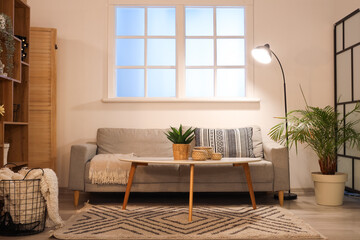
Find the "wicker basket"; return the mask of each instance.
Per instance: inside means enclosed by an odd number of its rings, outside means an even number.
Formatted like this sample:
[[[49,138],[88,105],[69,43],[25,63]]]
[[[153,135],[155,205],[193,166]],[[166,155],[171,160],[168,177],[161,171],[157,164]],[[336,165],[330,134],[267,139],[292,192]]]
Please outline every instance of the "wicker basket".
[[[207,152],[204,150],[195,150],[197,149],[193,150],[192,155],[192,159],[196,161],[203,161],[207,159]]]
[[[212,153],[211,158],[213,160],[221,160],[222,158],[222,154],[220,153]]]
[[[188,160],[189,156],[189,151],[190,149],[189,144],[173,144],[173,152],[174,160]]]
[[[212,147],[200,146],[196,147],[194,147],[194,150],[202,150],[206,151],[207,155],[207,159],[211,159],[212,154],[214,151]]]

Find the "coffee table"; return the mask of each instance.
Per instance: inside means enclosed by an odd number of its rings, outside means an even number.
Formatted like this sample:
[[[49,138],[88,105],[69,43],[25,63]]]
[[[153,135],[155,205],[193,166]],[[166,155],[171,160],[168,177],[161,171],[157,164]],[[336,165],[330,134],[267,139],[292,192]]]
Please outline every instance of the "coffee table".
[[[189,200],[189,216],[188,220],[192,221],[193,195],[193,191],[194,169],[195,165],[200,165],[223,164],[231,164],[235,167],[242,166],[245,172],[247,182],[251,200],[253,209],[256,209],[256,205],[255,198],[252,185],[251,177],[248,163],[252,162],[256,162],[262,160],[259,158],[224,158],[220,160],[214,160],[196,161],[191,159],[187,160],[175,160],[172,158],[150,157],[140,157],[142,158],[134,157],[129,158],[120,158],[121,161],[131,162],[131,167],[125,194],[122,209],[125,210],[127,205],[131,189],[132,183],[137,166],[148,166],[148,164],[171,164],[190,165],[190,177]]]

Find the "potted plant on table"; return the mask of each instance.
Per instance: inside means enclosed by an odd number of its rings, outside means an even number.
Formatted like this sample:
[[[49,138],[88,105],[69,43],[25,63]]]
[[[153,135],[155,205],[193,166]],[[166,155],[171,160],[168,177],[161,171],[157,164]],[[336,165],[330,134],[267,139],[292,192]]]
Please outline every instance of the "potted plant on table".
[[[304,143],[312,149],[317,154],[321,172],[312,173],[312,178],[314,182],[316,202],[321,205],[327,205],[331,206],[342,205],[344,192],[345,183],[347,180],[347,174],[336,172],[337,166],[337,152],[345,144],[350,147],[356,147],[360,150],[360,133],[356,130],[356,126],[360,121],[360,119],[356,120],[352,120],[348,117],[356,112],[360,113],[360,104],[356,104],[355,108],[343,116],[336,112],[334,108],[330,106],[322,108],[308,106],[305,99],[306,107],[304,110],[295,110],[288,113],[286,117],[280,118],[285,120],[284,122],[278,124],[271,128],[269,135],[272,139],[281,143],[285,143],[289,147],[295,146],[297,151],[298,143]],[[289,124],[286,132],[286,120]]]
[[[168,130],[165,134],[170,141],[173,142],[173,150],[174,160],[187,160],[189,156],[190,145],[189,145],[194,138],[195,137],[194,132],[195,129],[190,128],[183,133],[183,128],[181,124],[180,125],[179,129],[173,128],[175,127],[171,127],[170,126],[171,130]]]

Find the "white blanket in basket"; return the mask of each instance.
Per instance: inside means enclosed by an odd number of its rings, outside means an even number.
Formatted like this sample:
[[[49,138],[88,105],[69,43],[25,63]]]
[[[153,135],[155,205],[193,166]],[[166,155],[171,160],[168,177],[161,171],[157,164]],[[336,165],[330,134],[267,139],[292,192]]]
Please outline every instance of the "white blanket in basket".
[[[34,214],[34,209],[42,209],[44,203],[39,196],[41,194],[44,198],[46,203],[48,215],[46,226],[49,227],[55,226],[57,228],[63,226],[63,222],[59,214],[58,201],[58,184],[57,177],[54,171],[50,169],[44,169],[44,175],[42,169],[37,169],[30,171],[30,169],[24,168],[17,173],[12,172],[9,168],[2,168],[0,171],[0,180],[22,180],[27,173],[30,172],[25,178],[29,180],[34,179],[40,179],[40,191],[36,189],[37,183],[34,181],[2,181],[2,186],[0,189],[0,196],[4,201],[4,212],[9,212],[15,224],[26,224],[38,221],[42,221],[44,216],[38,214]]]

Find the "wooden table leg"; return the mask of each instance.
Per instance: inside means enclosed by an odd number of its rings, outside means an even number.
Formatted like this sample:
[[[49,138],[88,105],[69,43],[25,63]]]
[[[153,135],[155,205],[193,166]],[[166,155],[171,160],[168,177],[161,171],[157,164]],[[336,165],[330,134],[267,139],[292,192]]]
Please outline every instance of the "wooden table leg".
[[[248,163],[238,163],[240,164],[235,164],[232,166],[237,166],[241,165],[243,167],[245,174],[248,186],[250,196],[252,204],[253,209],[256,209],[256,206],[255,197],[252,185],[251,177]]]
[[[284,191],[279,191],[278,193],[278,197],[280,205],[281,206],[283,206],[284,200]]]
[[[128,200],[131,188],[133,179],[137,165],[137,163],[132,162],[131,168],[130,171],[127,185],[125,195],[124,197],[122,209],[125,210],[127,205]]]
[[[77,207],[78,206],[79,198],[80,191],[76,190],[74,192],[74,206]]]
[[[194,164],[190,164],[190,182],[189,199],[189,217],[188,219],[190,223],[192,220],[192,216],[193,200],[193,188],[194,172]]]
[[[249,191],[252,204],[253,209],[256,209],[256,205],[254,192],[253,190],[251,177],[248,163],[243,163],[242,165],[245,172],[246,177]]]

